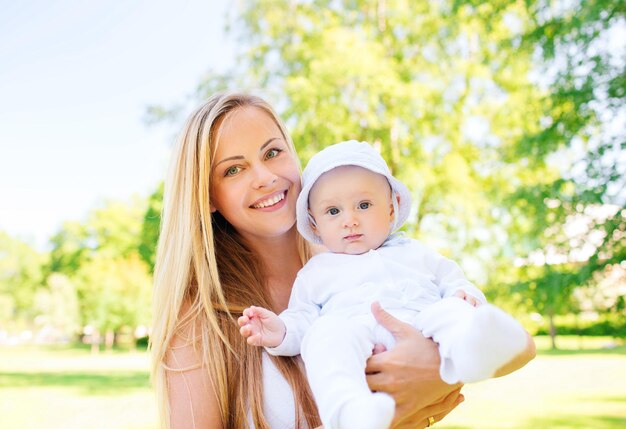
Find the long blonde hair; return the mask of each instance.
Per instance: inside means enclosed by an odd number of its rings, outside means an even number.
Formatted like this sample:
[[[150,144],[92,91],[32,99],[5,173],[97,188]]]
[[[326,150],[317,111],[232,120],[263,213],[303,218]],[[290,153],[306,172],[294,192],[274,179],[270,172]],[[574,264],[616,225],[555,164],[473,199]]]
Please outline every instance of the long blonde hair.
[[[207,371],[214,386],[224,427],[236,429],[248,427],[248,411],[257,429],[270,429],[263,414],[262,363],[262,348],[248,346],[239,334],[235,318],[251,303],[271,308],[269,296],[266,290],[264,269],[259,259],[233,227],[218,213],[210,213],[210,187],[211,165],[220,125],[227,114],[245,106],[253,106],[266,112],[273,118],[295,157],[295,149],[285,127],[269,105],[259,97],[240,93],[218,93],[191,114],[175,146],[165,186],[161,226],[154,277],[153,325],[151,333],[152,377],[156,389],[160,420],[168,428],[170,420],[166,371],[165,360],[174,336],[184,330],[191,333],[189,341],[202,357],[201,367]],[[300,358],[271,358],[292,387],[296,406],[294,427],[300,428],[303,420],[312,428],[320,424],[317,410],[303,372]],[[310,248],[298,234],[298,249],[303,265],[310,256]]]

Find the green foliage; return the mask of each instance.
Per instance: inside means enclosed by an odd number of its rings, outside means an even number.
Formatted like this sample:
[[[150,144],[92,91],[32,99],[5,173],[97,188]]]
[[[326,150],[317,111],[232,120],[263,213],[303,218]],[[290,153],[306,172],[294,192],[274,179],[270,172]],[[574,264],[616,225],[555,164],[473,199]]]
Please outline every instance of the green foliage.
[[[624,117],[624,57],[605,48],[612,30],[625,24],[623,2],[612,0],[577,2],[451,0],[438,2],[374,1],[360,0],[345,2],[326,0],[310,2],[278,1],[244,1],[239,22],[242,53],[238,67],[245,70],[246,79],[238,77],[231,82],[253,81],[273,95],[304,161],[324,146],[346,139],[367,140],[379,146],[394,173],[413,190],[414,207],[406,230],[433,244],[442,252],[462,261],[476,260],[486,268],[472,277],[489,285],[489,293],[518,308],[537,311],[550,317],[573,311],[581,304],[572,295],[582,285],[593,286],[606,270],[625,259],[624,246],[626,236],[624,130],[610,131],[610,122]],[[208,93],[225,82],[210,75],[200,86]]]
[[[48,272],[65,274],[71,283],[76,285],[76,293],[78,297],[78,308],[81,326],[91,325],[100,332],[118,332],[121,328],[132,329],[140,325],[147,325],[149,321],[150,298],[152,281],[150,273],[150,243],[152,230],[148,224],[154,219],[149,210],[158,210],[158,196],[153,195],[147,204],[145,200],[135,197],[130,202],[110,201],[90,212],[84,222],[67,222],[52,239],[51,261]],[[143,257],[147,257],[148,261],[144,262]]]
[[[527,2],[530,23],[522,37],[521,49],[536,50],[541,60],[534,66],[539,73],[538,84],[546,88],[546,94],[541,106],[541,119],[536,130],[523,136],[516,145],[511,157],[527,159],[528,165],[546,164],[550,161],[559,166],[559,174],[520,184],[506,199],[513,216],[509,229],[516,255],[524,257],[524,265],[517,270],[517,277],[513,282],[514,290],[522,293],[537,311],[552,315],[574,311],[580,303],[572,301],[572,293],[582,285],[598,287],[600,279],[607,276],[612,267],[625,259],[624,244],[626,236],[625,150],[626,132],[623,128],[613,131],[613,122],[626,114],[623,83],[626,67],[624,56],[606,48],[614,29],[626,26],[624,2],[609,0],[565,3]]]
[[[90,325],[101,332],[110,331],[116,332],[125,327],[135,327],[149,323],[152,282],[146,264],[135,254],[125,258],[110,258],[103,255],[98,255],[82,266],[78,271],[75,279],[80,300],[81,317],[83,326]]]
[[[78,222],[72,221],[68,221],[64,223],[59,231],[51,237],[50,241],[52,245],[52,249],[50,253],[50,263],[48,271],[53,272],[62,273],[69,276],[73,275],[88,256],[90,251],[88,237],[88,233],[84,225]]]
[[[558,323],[558,329],[559,335],[576,335],[589,337],[596,336],[609,336],[621,338],[626,338],[626,323],[623,318],[617,318],[608,316],[610,317],[604,317],[598,321],[582,323],[578,322],[572,323]],[[548,326],[537,329],[537,335],[549,335]]]
[[[46,327],[46,330],[53,330],[48,335],[47,340],[57,340],[67,338],[71,338],[76,334],[80,332],[79,305],[78,297],[76,288],[72,281],[65,275],[57,273],[52,273],[47,279],[45,287],[39,288],[36,293],[35,298],[35,308],[37,312],[36,323],[41,327]]]
[[[37,289],[44,281],[42,268],[45,261],[45,256],[34,250],[31,246],[0,231],[0,323],[6,327],[10,321],[23,321],[32,319],[34,315],[33,306]]]
[[[153,272],[154,268],[156,253],[156,248],[160,231],[160,220],[162,208],[163,192],[163,182],[161,182],[156,191],[149,196],[148,201],[148,207],[145,213],[142,226],[139,249],[139,253],[143,261],[147,263],[150,268],[150,272]]]
[[[143,218],[146,208],[146,201],[135,196],[129,203],[118,201],[112,201],[92,211],[88,216],[85,226],[88,233],[88,244],[100,257],[113,258],[127,258],[136,254],[140,245],[140,239],[143,226]]]
[[[245,2],[241,20],[243,40],[246,46],[242,61],[258,83],[279,94],[281,114],[291,127],[293,139],[304,161],[324,146],[346,139],[366,140],[378,145],[394,173],[413,190],[414,210],[406,229],[427,240],[449,255],[459,257],[479,247],[483,252],[480,258],[489,259],[499,252],[492,201],[499,192],[509,189],[518,176],[535,172],[506,163],[508,154],[519,138],[533,130],[541,112],[538,104],[544,94],[527,79],[532,51],[514,51],[517,34],[507,23],[511,15],[522,25],[529,19],[525,9],[517,4],[459,4],[451,2],[355,1],[345,3],[330,1],[302,2],[251,2]]]
[[[50,261],[49,272],[56,272],[65,274],[71,277],[76,273],[81,266],[88,262],[96,255],[112,258],[124,258],[129,257],[138,252],[143,226],[143,218],[146,208],[146,202],[137,196],[128,202],[116,201],[110,201],[92,210],[87,216],[86,221],[82,222],[73,221],[64,223],[62,227],[51,239],[52,247]]]

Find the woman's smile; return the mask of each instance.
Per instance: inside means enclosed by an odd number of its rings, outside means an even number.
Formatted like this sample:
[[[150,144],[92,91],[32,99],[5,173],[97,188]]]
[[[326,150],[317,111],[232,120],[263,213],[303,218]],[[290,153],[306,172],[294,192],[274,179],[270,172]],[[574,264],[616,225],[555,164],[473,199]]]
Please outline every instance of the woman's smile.
[[[276,192],[272,194],[268,197],[266,196],[252,204],[250,207],[256,209],[261,209],[264,211],[272,211],[277,209],[285,205],[285,198],[287,194],[287,190],[281,190],[283,191]]]

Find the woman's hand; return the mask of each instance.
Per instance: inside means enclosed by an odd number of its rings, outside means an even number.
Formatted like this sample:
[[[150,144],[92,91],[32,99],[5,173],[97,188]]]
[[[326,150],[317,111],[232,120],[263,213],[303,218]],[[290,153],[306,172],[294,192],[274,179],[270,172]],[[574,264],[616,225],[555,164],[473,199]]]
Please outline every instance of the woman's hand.
[[[393,429],[427,427],[431,416],[438,422],[464,400],[460,392],[462,384],[450,385],[442,381],[439,374],[440,359],[437,344],[426,338],[417,330],[409,325],[398,320],[382,309],[378,303],[373,303],[372,308],[373,315],[381,325],[391,332],[397,342],[392,350],[381,352],[380,348],[376,349],[374,355],[368,360],[366,368],[368,386],[374,391],[381,391],[392,395],[396,403],[396,412],[393,423]]]

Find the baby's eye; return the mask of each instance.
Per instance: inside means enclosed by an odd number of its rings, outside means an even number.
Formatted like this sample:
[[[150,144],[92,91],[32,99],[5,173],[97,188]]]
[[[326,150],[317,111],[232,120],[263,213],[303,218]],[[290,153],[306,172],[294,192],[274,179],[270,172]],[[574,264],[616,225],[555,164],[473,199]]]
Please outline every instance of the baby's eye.
[[[270,159],[278,156],[282,151],[283,150],[274,148],[275,149],[271,149],[266,153],[265,158],[266,159]]]
[[[370,208],[372,204],[369,202],[363,202],[359,203],[359,209],[363,209],[364,210]]]
[[[333,207],[333,208],[328,209],[327,212],[329,214],[332,216],[339,214],[339,209]]]
[[[241,169],[239,166],[230,166],[225,172],[224,176],[232,176],[238,173]]]

